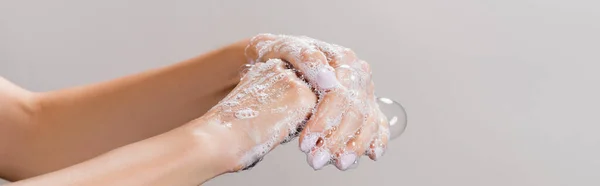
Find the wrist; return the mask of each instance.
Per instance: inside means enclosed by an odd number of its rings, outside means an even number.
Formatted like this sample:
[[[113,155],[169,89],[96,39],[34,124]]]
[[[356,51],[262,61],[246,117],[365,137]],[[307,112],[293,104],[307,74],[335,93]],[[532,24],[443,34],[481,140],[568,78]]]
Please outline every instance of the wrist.
[[[169,179],[174,178],[181,180],[187,180],[187,182],[195,184],[201,184],[213,178],[227,172],[220,160],[218,155],[215,151],[212,143],[213,139],[211,136],[203,135],[197,135],[185,125],[160,135],[143,141],[146,147],[151,146],[156,152],[146,162],[157,169],[153,172],[157,172]],[[143,152],[143,150],[135,150],[128,149],[134,152]]]
[[[231,149],[235,149],[235,143],[233,143],[229,140],[227,132],[212,124],[210,119],[206,115],[202,117],[192,121],[182,127],[182,131],[186,137],[187,135],[191,143],[189,147],[197,155],[198,161],[203,162],[212,170],[213,174],[218,175],[229,172],[235,164],[235,152]]]

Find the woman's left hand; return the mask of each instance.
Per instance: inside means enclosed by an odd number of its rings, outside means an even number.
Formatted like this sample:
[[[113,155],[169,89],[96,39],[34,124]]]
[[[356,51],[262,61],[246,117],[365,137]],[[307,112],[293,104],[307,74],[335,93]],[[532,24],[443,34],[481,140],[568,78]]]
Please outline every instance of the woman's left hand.
[[[371,159],[376,160],[382,156],[386,148],[390,135],[388,121],[377,105],[374,93],[374,86],[371,76],[371,70],[369,64],[357,58],[354,52],[347,48],[306,37],[299,37],[282,35],[262,34],[252,38],[249,45],[246,49],[246,55],[252,63],[265,61],[276,58],[289,62],[318,93],[319,99],[316,111],[307,123],[300,136],[300,149],[307,154],[308,162],[315,169],[320,169],[330,163],[334,163],[339,170],[346,170],[356,164],[361,156],[367,154]]]

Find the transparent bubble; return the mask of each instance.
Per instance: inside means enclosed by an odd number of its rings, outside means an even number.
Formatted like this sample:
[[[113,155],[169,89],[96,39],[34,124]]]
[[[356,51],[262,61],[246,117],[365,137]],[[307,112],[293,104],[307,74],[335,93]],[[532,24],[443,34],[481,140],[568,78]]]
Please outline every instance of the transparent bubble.
[[[405,131],[407,124],[407,115],[405,110],[401,104],[391,99],[383,97],[378,97],[376,99],[381,111],[382,111],[389,121],[390,129],[390,135],[391,133],[390,139],[394,139],[398,137]]]

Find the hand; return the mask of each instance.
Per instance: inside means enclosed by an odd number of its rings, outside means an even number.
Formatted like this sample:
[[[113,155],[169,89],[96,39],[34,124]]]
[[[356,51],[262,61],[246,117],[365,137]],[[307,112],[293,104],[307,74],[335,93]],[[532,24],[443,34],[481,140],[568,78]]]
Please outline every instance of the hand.
[[[263,63],[258,64],[251,68],[234,90],[201,118],[202,121],[191,123],[208,123],[211,127],[209,135],[218,135],[219,144],[226,146],[217,148],[223,158],[228,160],[227,166],[229,171],[238,171],[252,167],[257,163],[271,150],[280,143],[287,141],[299,133],[298,127],[304,123],[316,104],[316,97],[307,84],[296,76],[295,72],[287,68],[287,64],[281,60],[273,59]],[[203,130],[197,130],[200,135],[207,131]]]
[[[306,37],[265,34],[261,34],[253,38],[246,50],[246,55],[252,63],[259,61],[266,61],[270,59],[281,59],[292,64],[317,92],[319,99],[316,111],[307,123],[300,137],[300,149],[306,153],[309,164],[315,169],[320,169],[333,161],[338,169],[345,170],[353,166],[363,154],[367,154],[371,159],[376,160],[382,156],[386,148],[389,137],[389,125],[386,118],[379,109],[374,96],[374,87],[371,77],[371,71],[368,63],[357,58],[354,52],[347,48]]]

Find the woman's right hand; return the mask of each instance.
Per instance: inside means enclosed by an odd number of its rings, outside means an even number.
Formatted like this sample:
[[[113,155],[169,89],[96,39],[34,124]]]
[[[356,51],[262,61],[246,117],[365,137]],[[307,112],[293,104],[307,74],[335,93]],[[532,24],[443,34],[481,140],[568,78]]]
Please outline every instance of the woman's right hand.
[[[222,100],[202,117],[191,122],[195,135],[207,135],[216,136],[217,144],[221,147],[214,147],[218,152],[220,159],[224,159],[225,169],[232,172],[250,168],[263,158],[268,152],[281,143],[290,139],[299,133],[298,127],[306,121],[316,104],[316,96],[305,82],[297,77],[295,72],[287,67],[287,63],[277,59],[273,59],[264,63],[260,63],[252,67],[235,88]]]

